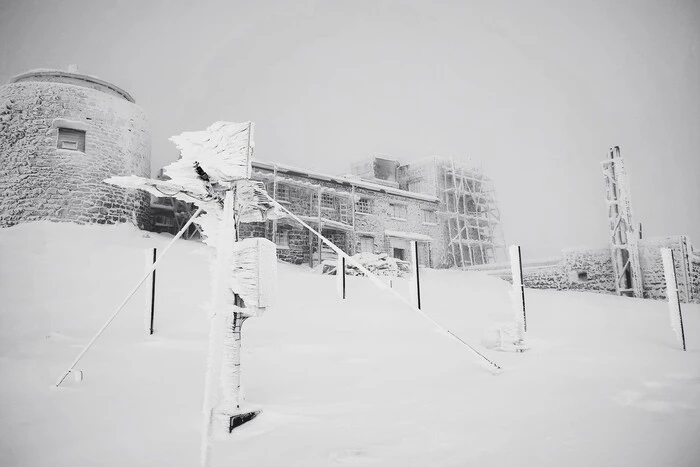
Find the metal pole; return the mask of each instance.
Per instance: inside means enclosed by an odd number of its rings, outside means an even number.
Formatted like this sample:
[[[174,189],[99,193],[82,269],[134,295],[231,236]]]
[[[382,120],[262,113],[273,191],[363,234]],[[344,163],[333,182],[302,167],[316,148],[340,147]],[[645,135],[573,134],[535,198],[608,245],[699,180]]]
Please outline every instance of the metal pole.
[[[153,269],[152,276],[151,298],[150,317],[150,335],[154,335],[154,325],[155,305],[156,283],[156,269]],[[153,254],[152,259],[154,265],[157,260],[157,248],[153,247]]]

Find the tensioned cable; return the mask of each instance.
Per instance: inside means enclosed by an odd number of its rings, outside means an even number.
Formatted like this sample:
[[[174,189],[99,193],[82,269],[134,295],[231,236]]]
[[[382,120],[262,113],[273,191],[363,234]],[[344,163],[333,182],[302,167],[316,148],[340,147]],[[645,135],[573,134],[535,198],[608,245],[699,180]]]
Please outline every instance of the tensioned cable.
[[[346,260],[357,268],[367,276],[376,285],[383,290],[387,290],[393,294],[413,310],[418,313],[437,327],[445,332],[455,340],[479,357],[493,369],[498,372],[502,369],[499,365],[489,359],[472,346],[429,316],[392,288],[390,288],[375,275],[365,268],[359,262],[348,255],[321,234],[315,230],[285,207],[272,198],[269,194],[265,193],[268,199],[276,205],[319,238],[339,255],[346,258]]]

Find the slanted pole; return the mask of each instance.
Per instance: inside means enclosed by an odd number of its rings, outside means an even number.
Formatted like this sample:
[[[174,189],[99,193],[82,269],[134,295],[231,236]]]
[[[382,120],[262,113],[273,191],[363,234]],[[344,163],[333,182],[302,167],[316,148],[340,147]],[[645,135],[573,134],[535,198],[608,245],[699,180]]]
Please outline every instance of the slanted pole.
[[[101,335],[134,295],[142,284],[156,267],[158,262],[161,261],[167,252],[171,247],[184,233],[199,214],[204,210],[200,206],[195,213],[188,221],[178,233],[164,249],[159,260],[157,260],[138,282],[119,306],[113,314],[104,324],[83,349],[68,368],[54,386],[59,387],[68,375]]]
[[[677,280],[675,269],[674,253],[673,250],[664,248],[661,252],[664,269],[671,323],[671,327],[675,332],[683,350],[685,351],[686,347],[683,323]]]

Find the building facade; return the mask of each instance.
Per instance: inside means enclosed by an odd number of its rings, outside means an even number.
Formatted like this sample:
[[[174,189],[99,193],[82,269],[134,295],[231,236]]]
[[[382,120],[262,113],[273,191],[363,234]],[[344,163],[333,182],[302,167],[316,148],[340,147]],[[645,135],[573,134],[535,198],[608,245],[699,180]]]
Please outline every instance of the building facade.
[[[352,165],[350,175],[335,176],[269,162],[252,161],[253,179],[263,182],[269,194],[297,216],[350,255],[361,253],[385,253],[399,260],[411,260],[410,241],[417,241],[419,261],[423,266],[441,268],[493,263],[499,259],[498,250],[503,250],[503,242],[498,230],[500,221],[490,181],[479,171],[450,160],[433,157],[411,164],[402,164],[398,161],[382,157],[372,157],[366,161]],[[336,257],[334,252],[292,218],[241,226],[241,237],[265,237],[277,243],[279,258],[288,262],[313,266]],[[159,231],[177,232],[194,210],[191,205],[178,207],[168,198],[153,198],[154,226]]]

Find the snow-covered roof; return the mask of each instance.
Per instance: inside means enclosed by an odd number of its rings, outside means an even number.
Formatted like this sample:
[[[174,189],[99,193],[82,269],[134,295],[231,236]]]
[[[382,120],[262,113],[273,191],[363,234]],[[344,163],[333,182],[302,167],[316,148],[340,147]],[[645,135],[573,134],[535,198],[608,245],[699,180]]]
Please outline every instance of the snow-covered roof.
[[[299,168],[282,164],[268,162],[257,160],[253,160],[252,164],[254,168],[273,170],[291,175],[295,175],[304,176],[312,179],[331,182],[349,186],[354,186],[368,190],[432,202],[439,202],[438,198],[434,196],[402,190],[365,181],[360,179],[343,176],[335,176]]]
[[[431,242],[434,240],[430,236],[422,234],[410,232],[396,231],[389,230],[385,230],[385,235],[390,237],[401,238],[411,240],[420,241]]]

